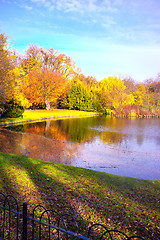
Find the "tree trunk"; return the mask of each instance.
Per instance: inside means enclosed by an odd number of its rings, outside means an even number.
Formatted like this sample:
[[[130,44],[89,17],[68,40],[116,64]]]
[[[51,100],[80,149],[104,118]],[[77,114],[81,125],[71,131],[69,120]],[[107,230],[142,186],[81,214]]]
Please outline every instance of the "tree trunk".
[[[50,102],[48,98],[46,101],[46,110],[50,110]]]

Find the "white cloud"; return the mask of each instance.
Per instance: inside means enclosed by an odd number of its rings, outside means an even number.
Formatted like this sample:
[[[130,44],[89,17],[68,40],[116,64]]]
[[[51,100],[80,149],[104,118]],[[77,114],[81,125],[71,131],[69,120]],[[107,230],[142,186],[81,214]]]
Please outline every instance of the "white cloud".
[[[123,37],[127,36],[127,39],[134,40],[139,38],[138,31],[136,31],[135,27],[146,28],[147,26],[147,22],[150,18],[150,26],[153,26],[152,29],[157,29],[159,25],[155,22],[153,22],[153,18],[149,15],[149,11],[146,19],[142,18],[143,12],[147,12],[146,8],[149,9],[150,1],[153,2],[158,0],[141,0],[143,1],[135,0],[128,1],[126,0],[49,0],[32,0],[30,1],[44,7],[51,11],[55,10],[54,11],[58,10],[60,12],[69,14],[66,16],[72,20],[73,18],[80,22],[86,21],[94,23],[104,27],[108,29],[109,27],[114,26],[113,33],[118,36],[118,35]],[[126,30],[126,25],[130,25],[130,29],[129,26]]]
[[[24,8],[28,10],[32,10],[32,7],[27,5],[25,5]]]
[[[148,28],[151,29],[160,30],[160,23],[155,23],[148,25]]]
[[[52,1],[44,0],[32,0],[30,1],[44,6],[50,8],[50,7],[54,7],[57,9],[61,11],[70,12],[77,12],[81,13],[90,12],[102,12],[106,11],[109,12],[113,12],[117,11],[116,7],[111,4],[112,1],[111,0],[107,1],[108,0],[103,1],[91,0],[50,0]]]
[[[35,2],[43,4],[46,3],[46,0],[31,0],[31,2]]]
[[[45,38],[45,44],[48,43],[50,38],[51,45],[56,42],[56,33],[60,35],[59,29],[63,29],[63,37],[59,36],[57,45],[59,49],[63,51],[67,50],[65,53],[73,58],[77,62],[77,66],[80,67],[85,75],[93,75],[99,80],[110,75],[129,75],[137,80],[142,80],[154,76],[160,71],[159,67],[160,57],[160,50],[159,46],[160,40],[160,26],[159,22],[160,17],[157,0],[87,0],[30,0],[31,6],[28,4],[22,6],[29,10],[38,6],[38,14],[50,14],[47,19],[44,15],[35,21],[33,27],[39,31],[39,26],[41,26],[41,30],[45,31],[42,37],[50,33],[49,38]],[[94,36],[91,38],[87,38],[81,37],[84,28],[84,34]],[[52,22],[52,16],[61,17],[53,20]],[[64,24],[64,28],[59,25],[59,18],[60,20],[60,24]],[[47,9],[54,12],[49,13],[45,10]],[[67,24],[65,25],[65,18],[67,18]],[[154,8],[154,3],[157,3],[156,8]],[[80,22],[81,23],[80,30],[78,27]],[[65,28],[68,30],[66,35]],[[25,26],[29,26],[28,22]],[[55,27],[52,23],[56,23]],[[52,32],[54,36],[50,36]]]
[[[107,28],[111,26],[116,24],[116,22],[113,17],[109,16],[101,16],[101,21],[102,27],[103,25],[106,29]]]

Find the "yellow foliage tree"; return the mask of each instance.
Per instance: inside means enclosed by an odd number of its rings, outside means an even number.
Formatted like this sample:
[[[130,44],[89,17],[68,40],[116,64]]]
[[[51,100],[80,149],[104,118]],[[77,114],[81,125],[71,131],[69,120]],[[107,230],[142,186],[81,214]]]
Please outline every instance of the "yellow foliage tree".
[[[143,84],[139,84],[136,91],[134,93],[135,105],[138,106],[142,106],[143,104],[144,98],[145,100],[146,93],[146,89],[144,85]]]
[[[131,95],[129,96],[124,92],[125,88],[126,88],[123,82],[124,81],[122,81],[116,77],[111,77],[113,76],[106,78],[105,78],[101,81],[99,85],[99,89],[101,93],[102,98],[104,103],[103,104],[112,109],[114,109],[118,108],[118,107],[123,105],[130,104],[132,101],[133,100]]]
[[[19,67],[15,66],[15,68],[9,71],[8,76],[9,74],[10,82],[10,87],[11,91],[8,92],[8,101],[12,100],[13,101],[19,105],[25,107],[23,108],[28,108],[30,105],[29,101],[26,99],[22,91],[21,90],[22,82],[21,78],[21,74],[22,70],[21,67]]]
[[[11,90],[10,82],[11,83],[9,76],[9,73],[11,69],[13,69],[12,61],[11,60],[10,53],[8,49],[8,37],[3,34],[0,34],[0,104],[1,104],[5,103],[7,98],[8,98],[8,94]]]

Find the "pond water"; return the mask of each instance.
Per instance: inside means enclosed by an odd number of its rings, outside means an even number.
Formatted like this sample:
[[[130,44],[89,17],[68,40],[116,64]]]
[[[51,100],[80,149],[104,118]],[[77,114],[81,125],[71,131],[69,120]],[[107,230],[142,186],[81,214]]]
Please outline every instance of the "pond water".
[[[23,155],[44,160],[95,170],[114,174],[124,176],[154,180],[160,180],[160,119],[153,118],[147,119],[130,119],[100,116],[96,117],[71,118],[60,120],[54,120],[32,123],[28,123],[21,125],[11,126],[7,128],[0,129],[0,152],[14,153],[19,155]]]

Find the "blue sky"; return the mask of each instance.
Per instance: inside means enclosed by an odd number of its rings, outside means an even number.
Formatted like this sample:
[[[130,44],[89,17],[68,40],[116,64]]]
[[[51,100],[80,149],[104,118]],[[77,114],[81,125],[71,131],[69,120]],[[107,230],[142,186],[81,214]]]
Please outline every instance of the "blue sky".
[[[137,81],[142,81],[148,78],[156,76],[160,71],[160,0],[0,0],[0,32],[7,34],[13,47],[23,54],[27,47],[30,43],[38,45],[45,48],[53,47],[54,49],[66,54],[75,60],[77,66],[81,69],[83,74],[93,76],[100,80],[107,76],[131,77]]]

